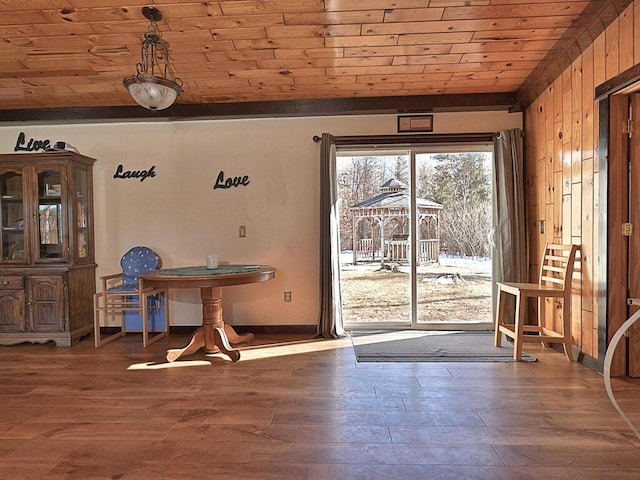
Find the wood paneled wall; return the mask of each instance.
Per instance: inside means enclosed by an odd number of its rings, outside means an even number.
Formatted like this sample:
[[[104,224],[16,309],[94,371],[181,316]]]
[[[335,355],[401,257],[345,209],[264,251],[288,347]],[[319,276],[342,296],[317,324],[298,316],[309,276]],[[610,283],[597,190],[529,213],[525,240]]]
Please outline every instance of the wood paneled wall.
[[[525,167],[528,198],[527,212],[530,247],[530,274],[532,280],[537,280],[539,260],[546,242],[576,243],[582,246],[582,274],[581,289],[576,291],[572,305],[572,334],[574,345],[586,355],[598,359],[598,240],[600,235],[598,223],[599,213],[598,105],[594,99],[594,88],[640,62],[640,0],[635,1],[590,45],[583,52],[525,111]],[[554,311],[554,322],[561,305],[547,305],[548,310]]]

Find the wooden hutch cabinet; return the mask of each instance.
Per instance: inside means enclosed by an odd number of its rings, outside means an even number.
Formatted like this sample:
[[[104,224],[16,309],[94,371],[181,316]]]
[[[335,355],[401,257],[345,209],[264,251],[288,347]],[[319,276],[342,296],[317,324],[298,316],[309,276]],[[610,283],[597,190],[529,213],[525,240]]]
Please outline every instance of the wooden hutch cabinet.
[[[0,155],[0,345],[9,345],[24,342],[44,343],[52,340],[59,346],[69,346],[93,330],[93,295],[95,291],[95,265],[93,226],[92,168],[95,160],[72,152],[38,153]]]

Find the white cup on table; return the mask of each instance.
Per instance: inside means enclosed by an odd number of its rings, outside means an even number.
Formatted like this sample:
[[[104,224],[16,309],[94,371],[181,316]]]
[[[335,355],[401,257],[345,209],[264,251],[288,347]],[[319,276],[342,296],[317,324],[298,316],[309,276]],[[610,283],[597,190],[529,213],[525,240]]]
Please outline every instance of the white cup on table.
[[[207,259],[206,268],[209,269],[214,269],[218,268],[218,256],[213,254],[209,254],[208,256],[207,254]]]

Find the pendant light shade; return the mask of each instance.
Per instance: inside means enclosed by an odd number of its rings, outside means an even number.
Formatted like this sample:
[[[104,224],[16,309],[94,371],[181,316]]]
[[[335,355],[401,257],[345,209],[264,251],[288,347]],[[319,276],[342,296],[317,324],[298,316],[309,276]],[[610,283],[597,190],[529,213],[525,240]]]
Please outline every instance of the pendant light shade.
[[[162,19],[161,11],[153,7],[143,7],[142,12],[145,17],[150,20],[149,30],[145,33],[145,38],[141,46],[141,61],[136,66],[137,74],[124,78],[123,83],[135,101],[140,105],[152,111],[162,110],[171,106],[179,95],[183,94],[182,82],[178,77],[173,80],[166,78],[170,65],[168,44],[161,40],[156,22]],[[162,70],[163,76],[155,72]]]

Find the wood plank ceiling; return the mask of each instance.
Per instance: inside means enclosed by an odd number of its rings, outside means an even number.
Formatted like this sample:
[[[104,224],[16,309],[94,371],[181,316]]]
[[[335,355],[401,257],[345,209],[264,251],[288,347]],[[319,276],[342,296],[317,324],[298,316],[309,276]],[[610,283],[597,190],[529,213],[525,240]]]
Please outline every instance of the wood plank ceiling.
[[[193,1],[183,0],[130,0],[124,5],[117,0],[0,0],[0,120],[43,115],[43,109],[74,109],[70,115],[127,116],[123,111],[142,113],[121,83],[123,78],[135,73],[135,64],[140,61],[140,44],[149,24],[140,11],[143,5],[155,5],[165,17],[157,24],[164,40],[169,43],[173,73],[184,81],[184,93],[164,115],[248,112],[266,104],[271,112],[311,109],[327,113],[372,109],[402,111],[465,108],[516,108],[531,102],[632,0],[585,1],[581,0],[254,0]]]

